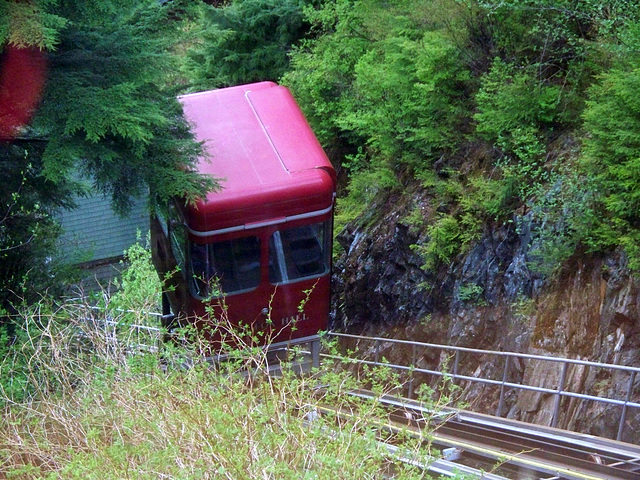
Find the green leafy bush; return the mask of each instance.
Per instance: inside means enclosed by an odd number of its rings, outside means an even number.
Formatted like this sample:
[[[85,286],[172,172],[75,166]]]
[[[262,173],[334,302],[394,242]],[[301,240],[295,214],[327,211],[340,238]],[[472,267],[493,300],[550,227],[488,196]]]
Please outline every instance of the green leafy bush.
[[[465,283],[467,284],[460,285],[457,292],[457,297],[459,301],[466,303],[470,303],[478,305],[483,305],[483,298],[484,288],[480,285],[473,283]]]
[[[453,260],[454,256],[460,252],[463,242],[463,233],[461,225],[458,219],[450,215],[443,215],[433,223],[427,227],[428,240],[425,245],[413,245],[413,249],[423,256],[425,263],[422,269],[434,271],[441,263],[448,264]]]
[[[541,84],[537,79],[532,69],[519,69],[512,65],[508,65],[500,59],[495,59],[491,69],[483,78],[482,86],[476,96],[479,111],[473,116],[477,122],[477,132],[498,147],[506,155],[497,161],[505,183],[513,185],[514,192],[522,202],[526,201],[536,193],[536,188],[548,181],[548,171],[545,165],[547,149],[546,137],[560,118],[559,110],[562,92],[559,86]]]
[[[138,323],[144,323],[145,312],[156,312],[161,310],[160,303],[162,289],[162,285],[152,261],[150,249],[148,245],[150,240],[148,236],[144,246],[140,237],[140,232],[138,232],[138,241],[126,250],[122,264],[127,266],[123,270],[121,276],[114,281],[115,292],[109,297],[109,309],[131,312],[131,317]]]
[[[594,218],[595,224],[584,240],[591,248],[598,249],[622,245],[629,255],[631,267],[635,269],[640,268],[640,261],[636,254],[640,245],[640,140],[638,136],[640,129],[640,105],[637,94],[640,83],[640,60],[631,58],[628,64],[614,68],[602,76],[599,82],[590,91],[591,95],[584,115],[585,128],[589,135],[584,142],[584,167],[589,175],[595,180],[595,186],[598,190],[597,206],[601,216]]]
[[[326,2],[316,10],[309,8],[305,10],[306,17],[311,24],[316,37],[304,40],[300,45],[292,50],[291,59],[291,69],[282,77],[281,82],[291,88],[320,141],[329,152],[343,149],[345,142],[348,146],[358,142],[362,139],[342,130],[338,123],[350,101],[355,65],[359,58],[367,52],[371,44],[371,39],[366,35],[361,17],[363,8],[362,4],[344,0],[334,2]]]
[[[464,95],[464,82],[468,79],[468,75],[457,58],[457,51],[444,32],[430,31],[422,33],[405,29],[401,30],[402,36],[389,36],[375,42],[370,50],[359,58],[354,68],[353,94],[349,104],[338,124],[343,130],[352,131],[364,138],[375,153],[394,162],[409,162],[423,169],[436,159],[435,155],[444,149],[451,148],[458,135],[455,129]]]
[[[337,200],[335,223],[334,229],[337,234],[349,223],[357,220],[361,216],[367,212],[367,208],[381,192],[387,189],[392,189],[399,186],[397,179],[393,171],[384,165],[369,168],[353,176],[349,185],[347,194]],[[365,215],[361,223],[366,223],[370,224],[372,219],[377,219],[374,211],[368,210],[369,215]]]
[[[510,140],[509,135],[514,130],[531,128],[538,129],[551,125],[558,119],[561,90],[558,86],[540,84],[535,67],[519,68],[515,65],[505,63],[501,58],[496,58],[491,66],[490,70],[483,76],[481,88],[475,97],[477,102],[479,111],[474,117],[478,123],[477,131],[491,140],[503,143],[508,151],[513,151],[519,142]]]

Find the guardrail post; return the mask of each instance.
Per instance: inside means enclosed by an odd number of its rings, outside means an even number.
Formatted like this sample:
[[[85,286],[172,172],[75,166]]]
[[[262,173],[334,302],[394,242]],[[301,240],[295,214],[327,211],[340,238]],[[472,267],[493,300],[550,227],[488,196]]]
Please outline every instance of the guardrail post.
[[[500,417],[502,412],[504,400],[504,396],[505,384],[507,380],[508,376],[509,360],[510,356],[505,356],[505,361],[503,373],[502,383],[500,389],[500,395],[499,404],[495,416]]]
[[[557,390],[554,409],[553,415],[552,422],[551,426],[555,428],[558,422],[559,410],[561,400],[562,392],[564,389],[565,379],[566,381],[567,362],[563,362],[562,367],[560,382]]]
[[[375,341],[375,342],[374,363],[377,364],[379,363],[379,352],[380,342],[377,338]]]
[[[621,415],[617,436],[617,440],[621,442],[624,428],[625,420],[626,422],[627,405],[631,398],[632,393],[633,385],[635,381],[636,371],[631,371],[630,378],[625,401]]]
[[[410,375],[408,389],[408,398],[412,398],[413,394],[413,387],[414,373],[410,371]],[[417,351],[417,347],[414,343],[412,346],[412,354],[411,367],[415,368],[416,364]]]
[[[454,360],[453,375],[453,379],[455,385],[455,380],[457,376],[458,372],[459,360],[459,350],[456,350],[455,353]]]
[[[320,364],[320,340],[321,339],[317,338],[311,341],[311,348],[312,364],[313,368],[319,368]]]

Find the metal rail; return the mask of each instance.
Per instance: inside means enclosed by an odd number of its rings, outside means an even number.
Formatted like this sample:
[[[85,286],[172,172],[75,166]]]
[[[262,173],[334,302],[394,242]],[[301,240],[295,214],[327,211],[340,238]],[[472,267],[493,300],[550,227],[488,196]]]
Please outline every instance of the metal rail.
[[[545,356],[513,352],[503,352],[419,342],[414,341],[379,337],[372,337],[333,332],[329,332],[327,336],[370,342],[374,342],[373,360],[359,359],[351,359],[355,362],[370,365],[383,366],[406,372],[410,374],[421,373],[442,377],[446,376],[454,380],[463,380],[471,382],[492,385],[500,387],[500,399],[495,415],[500,418],[503,409],[505,392],[507,388],[532,391],[546,394],[555,395],[555,399],[551,426],[556,427],[558,422],[561,398],[565,397],[608,404],[622,407],[616,440],[621,440],[624,430],[628,408],[640,408],[640,403],[631,401],[636,379],[640,372],[640,368],[575,359]],[[576,365],[607,370],[613,372],[620,372],[629,375],[626,394],[624,399],[611,398],[569,391],[565,390],[568,365]],[[510,369],[510,361],[513,358],[561,364],[561,371],[559,383],[556,388],[548,388],[532,385],[508,381]],[[502,380],[459,374],[460,353],[467,353],[487,355],[503,358],[504,362]],[[441,352],[452,352],[453,358],[453,367],[451,372],[416,367],[418,348],[437,350]],[[411,347],[412,356],[411,365],[400,365],[380,361],[380,348],[383,343],[390,343]],[[413,397],[413,375],[408,383],[409,397]]]
[[[482,459],[489,460],[484,463],[493,469],[496,461],[502,465],[494,472],[513,478],[539,478],[579,480],[634,480],[640,478],[640,447],[607,439],[509,420],[457,410],[439,412],[434,423],[433,411],[416,401],[388,395],[377,396],[363,389],[350,393],[356,396],[377,401],[389,410],[389,423],[385,424],[386,428],[399,429],[407,428],[413,435],[425,439],[431,438],[433,443],[442,447],[456,448],[458,456],[455,462],[466,464]],[[423,430],[429,424],[436,427]]]
[[[408,397],[412,399],[413,393],[414,374],[419,373],[441,377],[446,376],[455,381],[465,381],[500,387],[500,395],[495,417],[501,417],[504,405],[505,391],[510,388],[520,390],[536,392],[555,396],[551,427],[557,427],[562,398],[574,398],[585,401],[591,401],[621,407],[621,411],[616,440],[622,440],[628,408],[640,408],[640,403],[632,401],[636,381],[640,372],[640,368],[576,359],[554,357],[514,352],[503,352],[389,338],[362,336],[328,331],[327,336],[374,343],[373,360],[359,359],[349,359],[360,364],[384,366],[411,374],[408,383]],[[566,384],[568,365],[574,365],[607,370],[611,372],[618,372],[629,375],[625,398],[612,398],[565,390]],[[561,365],[560,381],[556,388],[549,388],[508,381],[514,358],[517,359],[556,363]],[[497,379],[459,374],[461,353],[480,354],[503,358],[504,362],[501,379]],[[440,370],[416,367],[419,348],[453,353],[453,366],[451,372],[444,372]],[[410,365],[400,365],[380,361],[380,349],[383,342],[411,347],[412,356]],[[318,367],[321,358],[331,358],[333,356],[320,352],[320,344],[318,335],[301,339],[282,342],[265,347],[268,352],[302,344],[309,344],[313,367]],[[148,346],[136,342],[135,347],[145,347],[156,348],[162,337],[164,330],[158,327],[142,325],[133,325],[107,318],[100,320],[102,326],[115,329],[121,326],[125,326],[152,336],[155,345]],[[146,315],[163,319],[163,314],[145,311]],[[98,307],[89,307],[93,311],[104,311]],[[119,311],[119,313],[140,313],[131,311]],[[224,359],[215,357],[214,361]]]
[[[436,459],[419,459],[403,457],[400,450],[396,446],[385,443],[379,442],[381,446],[387,449],[390,453],[403,462],[411,464],[430,472],[436,474],[449,477],[453,477],[463,473],[466,476],[477,478],[483,480],[509,480],[508,478],[491,473],[484,472],[476,468],[474,468],[442,458]]]
[[[443,476],[452,477],[462,474],[471,477],[484,480],[509,480],[509,478],[475,468],[460,462],[458,455],[452,455],[448,458],[446,450],[441,458],[434,457],[429,454],[423,457],[403,451],[396,446],[383,441],[376,442],[381,448],[386,449],[395,461],[410,464],[429,472]],[[396,422],[391,419],[380,422],[374,422],[368,426],[376,429],[395,432],[401,431],[421,441],[425,440],[424,434],[418,429],[407,429],[406,425],[400,422]],[[354,416],[353,412],[331,406],[322,405],[317,408],[319,413],[334,415],[338,418],[350,418]]]

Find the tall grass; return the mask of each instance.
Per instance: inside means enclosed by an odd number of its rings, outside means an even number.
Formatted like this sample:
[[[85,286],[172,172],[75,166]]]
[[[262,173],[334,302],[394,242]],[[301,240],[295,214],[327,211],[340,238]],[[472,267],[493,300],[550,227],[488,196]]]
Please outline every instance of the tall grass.
[[[141,313],[157,300],[158,280],[150,269],[149,252],[137,246],[130,253],[130,269],[125,272],[119,292],[113,298],[103,292],[100,312],[80,301],[55,302],[46,298],[32,307],[24,307],[15,322],[18,331],[0,364],[0,478],[31,479],[249,479],[362,479],[392,476],[399,479],[423,478],[423,469],[398,460],[399,456],[426,462],[432,460],[429,441],[382,428],[388,417],[377,402],[352,396],[354,389],[367,387],[379,396],[401,390],[401,381],[387,368],[367,368],[357,371],[346,367],[337,354],[312,371],[303,374],[297,368],[295,351],[283,360],[276,374],[270,371],[266,352],[246,343],[252,341],[250,331],[239,331],[224,317],[208,323],[230,343],[226,361],[213,363],[205,357],[212,352],[201,333],[184,329],[169,344],[158,341],[166,333],[152,327],[155,318]],[[384,440],[400,448],[394,457],[379,441]]]
[[[265,352],[257,348],[236,352],[232,360],[215,365],[205,360],[196,335],[189,344],[152,349],[139,347],[151,344],[152,338],[140,338],[140,332],[121,318],[111,318],[119,327],[100,321],[92,308],[72,302],[57,306],[44,302],[22,312],[22,344],[3,360],[1,375],[19,377],[21,389],[4,387],[0,397],[4,404],[0,426],[0,477],[25,479],[38,478],[126,479],[151,478],[199,479],[204,478],[252,479],[287,478],[349,479],[378,478],[391,474],[396,478],[423,478],[423,470],[398,461],[378,442],[382,437],[401,446],[403,454],[427,461],[429,447],[402,434],[383,432],[379,427],[385,420],[385,414],[376,403],[349,396],[349,392],[365,384],[383,395],[398,387],[397,379],[385,369],[372,369],[357,375],[331,362],[307,374],[296,373],[285,360],[277,375],[267,373]],[[342,415],[333,414],[326,406],[342,411]]]

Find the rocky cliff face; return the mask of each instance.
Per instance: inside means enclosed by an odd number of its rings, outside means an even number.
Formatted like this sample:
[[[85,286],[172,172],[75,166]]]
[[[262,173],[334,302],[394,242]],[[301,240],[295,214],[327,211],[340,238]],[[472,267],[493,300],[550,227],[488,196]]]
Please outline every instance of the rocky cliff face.
[[[472,249],[434,274],[422,270],[423,259],[410,248],[422,238],[406,221],[409,207],[399,198],[389,198],[375,207],[380,220],[372,222],[370,229],[350,225],[337,237],[345,252],[335,266],[334,328],[371,335],[390,336],[428,342],[478,348],[574,358],[640,367],[640,282],[629,275],[624,256],[614,255],[604,258],[586,257],[574,259],[554,278],[545,278],[528,268],[532,246],[537,242],[527,216],[510,225],[486,230]],[[615,438],[622,408],[565,398],[557,426]],[[611,375],[593,368],[575,367],[566,372],[566,390],[595,394],[605,390],[623,400],[626,396],[630,380],[627,374]],[[532,392],[508,391],[502,413],[512,418],[550,425],[556,397]],[[556,389],[561,373],[561,366],[550,363],[516,362],[509,372],[510,380]],[[494,413],[498,402],[497,391],[476,385],[467,387],[462,399],[473,402],[477,410]],[[463,368],[469,374],[481,370],[501,379],[503,366],[481,356],[467,359]],[[623,441],[640,442],[640,410],[628,409]],[[636,402],[640,397],[640,378],[636,378],[632,395]],[[391,350],[384,353],[387,359],[407,354]],[[424,358],[422,363],[442,360]]]

